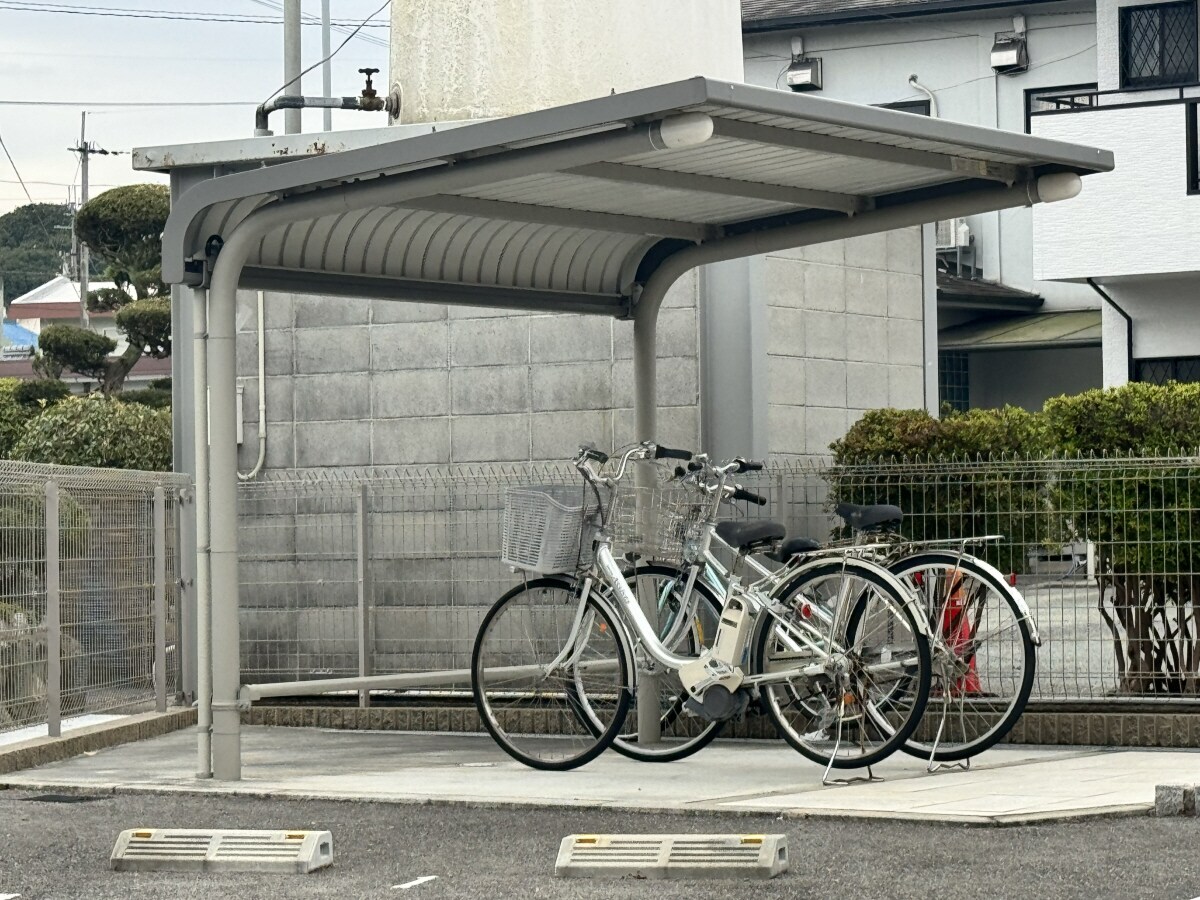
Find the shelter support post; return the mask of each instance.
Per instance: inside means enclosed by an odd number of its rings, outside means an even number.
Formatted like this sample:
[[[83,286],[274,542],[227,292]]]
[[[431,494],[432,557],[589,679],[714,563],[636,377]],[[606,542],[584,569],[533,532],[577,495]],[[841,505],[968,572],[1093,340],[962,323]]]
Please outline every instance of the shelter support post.
[[[212,778],[212,701],[213,697],[212,666],[210,563],[208,401],[207,358],[207,295],[204,290],[192,290],[193,353],[193,386],[195,481],[195,524],[196,558],[195,571],[197,687],[197,777]]]

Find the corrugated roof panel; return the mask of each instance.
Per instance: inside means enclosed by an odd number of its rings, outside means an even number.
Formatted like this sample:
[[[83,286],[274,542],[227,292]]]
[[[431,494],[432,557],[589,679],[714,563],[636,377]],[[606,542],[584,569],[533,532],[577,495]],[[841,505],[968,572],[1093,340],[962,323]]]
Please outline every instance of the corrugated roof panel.
[[[1101,312],[1097,310],[1048,312],[971,322],[940,331],[938,338],[939,349],[977,352],[1014,349],[1037,349],[1070,346],[1101,346]]]

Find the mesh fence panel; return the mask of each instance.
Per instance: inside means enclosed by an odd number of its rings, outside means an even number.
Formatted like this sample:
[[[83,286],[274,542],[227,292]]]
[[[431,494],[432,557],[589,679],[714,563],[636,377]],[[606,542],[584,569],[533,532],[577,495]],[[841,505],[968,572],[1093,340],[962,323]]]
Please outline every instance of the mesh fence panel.
[[[1200,459],[1106,459],[910,462],[840,469],[822,461],[789,463],[739,477],[739,482],[769,499],[767,507],[731,507],[728,515],[775,518],[787,525],[788,533],[826,540],[841,534],[836,502],[896,504],[906,510],[905,533],[914,540],[1003,534],[974,551],[1014,580],[1028,602],[1041,635],[1034,700],[1165,700],[1196,696],[1200,667],[1200,569],[1195,536],[1200,519]],[[477,627],[489,605],[521,578],[499,562],[504,493],[508,486],[575,481],[575,472],[563,467],[495,467],[342,471],[334,474],[280,473],[241,488],[242,653],[245,682],[255,683],[353,675],[359,671],[360,589],[368,612],[367,670],[379,674],[467,668]],[[365,579],[359,588],[360,521],[366,517]]]
[[[59,654],[62,716],[145,709],[154,699],[154,489],[162,487],[165,522],[167,633],[167,695],[177,691],[179,654],[173,648],[179,591],[177,519],[180,491],[188,485],[183,477],[165,473],[144,473],[47,466],[0,461],[0,732],[47,721],[51,636],[47,624],[51,570],[47,560],[48,510],[57,501]]]

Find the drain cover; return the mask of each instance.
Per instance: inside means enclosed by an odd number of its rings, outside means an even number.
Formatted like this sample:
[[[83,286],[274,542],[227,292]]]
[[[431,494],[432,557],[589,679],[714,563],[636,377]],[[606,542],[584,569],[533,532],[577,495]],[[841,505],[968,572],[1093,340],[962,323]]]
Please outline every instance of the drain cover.
[[[628,835],[571,835],[562,839],[554,873],[563,877],[619,877],[628,876],[651,879],[772,878],[788,870],[787,835],[660,835]]]
[[[171,871],[307,873],[332,864],[332,837],[329,831],[214,830],[194,829],[133,829],[121,832],[110,858],[110,868],[119,871]]]

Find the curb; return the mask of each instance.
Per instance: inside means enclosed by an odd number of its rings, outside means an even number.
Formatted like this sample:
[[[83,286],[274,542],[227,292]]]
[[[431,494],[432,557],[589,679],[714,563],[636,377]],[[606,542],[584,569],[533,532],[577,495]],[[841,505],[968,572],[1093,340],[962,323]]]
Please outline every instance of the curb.
[[[1156,786],[1155,793],[1154,816],[1159,817],[1184,816],[1195,816],[1200,815],[1196,807],[1196,795],[1195,786],[1191,784],[1164,784]]]
[[[0,748],[0,775],[38,766],[121,744],[155,737],[196,724],[196,709],[186,708],[161,713],[155,712],[132,715],[121,720],[72,730],[58,738],[36,738]]]

